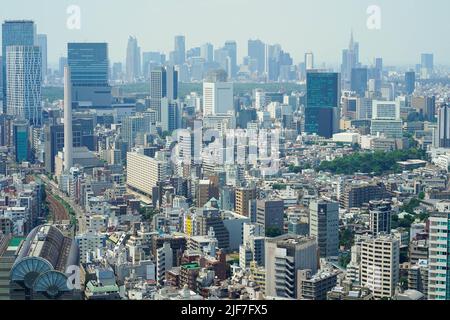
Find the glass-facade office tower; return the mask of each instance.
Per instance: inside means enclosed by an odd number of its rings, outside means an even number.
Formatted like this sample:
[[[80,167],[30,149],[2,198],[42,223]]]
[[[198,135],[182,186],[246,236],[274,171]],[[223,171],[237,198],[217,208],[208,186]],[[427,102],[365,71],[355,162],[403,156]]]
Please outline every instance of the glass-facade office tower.
[[[356,41],[355,43],[352,32],[348,49],[344,49],[342,52],[342,60],[341,71],[343,88],[346,90],[350,89],[352,69],[359,66],[359,45]]]
[[[103,85],[108,85],[108,49],[106,43],[68,43],[68,65],[70,66],[72,73],[72,85],[77,86],[86,86],[90,85],[94,86]]]
[[[41,51],[42,73],[42,81],[44,81],[47,75],[48,66],[47,53],[47,35],[43,34],[38,34],[36,37],[36,43],[35,45],[39,46]]]
[[[211,43],[207,43],[201,46],[201,58],[203,58],[204,59],[206,63],[212,63],[214,59],[214,47]]]
[[[410,71],[405,73],[405,89],[407,94],[410,95],[414,93],[415,89],[415,73],[414,71]]]
[[[68,64],[71,69],[72,79],[72,101],[74,106],[79,108],[86,107],[102,108],[109,107],[112,101],[111,88],[108,83],[109,75],[108,47],[106,43],[68,43]]]
[[[450,148],[450,106],[446,105],[442,105],[439,110],[438,119],[439,148]]]
[[[361,97],[364,97],[367,89],[368,76],[368,72],[367,68],[353,68],[351,72],[351,91],[353,91]]]
[[[430,53],[425,53],[421,55],[421,78],[424,79],[428,79],[432,76],[434,69],[434,55]]]
[[[168,98],[169,102],[173,101],[178,99],[178,72],[174,68],[169,66],[170,67],[157,67],[152,70],[150,74],[150,108],[156,112],[158,122],[161,121],[161,98]]]
[[[8,46],[6,53],[7,106],[7,113],[17,119],[29,121],[30,125],[40,126],[42,115],[41,92],[41,81],[42,75],[41,66],[41,52],[39,47],[35,46]]]
[[[305,113],[305,132],[309,134],[315,134],[327,138],[331,138],[333,134],[338,131],[339,121],[340,87],[339,73],[313,72],[307,72],[307,103]]]
[[[339,203],[323,200],[315,200],[310,203],[310,236],[316,237],[319,248],[319,253],[321,258],[325,258],[333,260],[338,258],[339,252]]]
[[[127,48],[126,63],[126,80],[131,83],[136,81],[139,77],[141,73],[141,50],[138,44],[137,38],[130,36],[128,42]]]
[[[16,45],[25,46],[33,46],[35,43],[35,29],[33,21],[23,20],[16,20],[12,21],[5,21],[2,25],[2,55],[3,59],[2,64],[2,75],[3,89],[2,93],[3,101],[3,112],[6,113],[7,109],[7,102],[6,91],[7,87],[6,78],[6,50],[8,46]]]
[[[184,64],[186,57],[185,40],[185,36],[180,35],[175,37],[175,46],[174,44],[175,52],[175,64],[178,65]]]
[[[265,72],[266,50],[266,45],[260,40],[248,40],[248,56],[252,59],[256,60],[257,64],[257,70],[260,75],[264,73]]]
[[[18,164],[24,161],[29,161],[30,150],[29,141],[29,123],[25,120],[18,120],[13,123],[13,138],[14,150],[15,160]]]

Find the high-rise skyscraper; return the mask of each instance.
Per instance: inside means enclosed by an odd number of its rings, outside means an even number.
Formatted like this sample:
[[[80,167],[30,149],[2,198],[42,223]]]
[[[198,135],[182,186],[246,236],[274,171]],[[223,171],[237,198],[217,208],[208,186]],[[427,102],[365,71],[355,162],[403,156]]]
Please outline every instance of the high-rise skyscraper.
[[[312,52],[308,52],[304,54],[306,55],[305,56],[304,61],[306,71],[313,69],[314,69],[314,56]]]
[[[274,44],[276,45],[267,45],[266,68],[267,76],[269,81],[278,81],[280,68],[280,61],[282,53],[282,49],[280,45],[278,44]]]
[[[29,128],[29,124],[27,120],[14,120],[12,127],[12,133],[14,150],[15,162],[19,163],[30,160],[30,149]]]
[[[178,99],[178,72],[171,66],[166,67],[156,67],[150,71],[150,108],[156,112],[158,122],[162,121],[161,120],[161,98],[168,98],[169,102],[174,101]]]
[[[259,75],[263,75],[266,70],[265,66],[266,62],[266,45],[260,40],[248,40],[248,56],[252,59],[254,59],[257,63],[257,71]]]
[[[207,43],[201,46],[201,58],[203,58],[207,64],[212,63],[214,59],[214,47],[211,43]]]
[[[186,36],[180,35],[176,36],[175,35],[174,54],[175,54],[174,61],[175,65],[180,65],[185,63],[186,57],[185,37]]]
[[[13,116],[17,119],[29,121],[30,125],[40,126],[42,117],[41,78],[41,55],[40,48],[36,46],[7,46],[6,57],[7,113]]]
[[[46,78],[48,69],[47,45],[47,35],[45,34],[37,34],[36,39],[36,45],[40,47],[41,52],[42,70],[42,82],[44,82]]]
[[[203,114],[207,115],[226,114],[231,111],[234,111],[234,102],[233,83],[225,81],[225,76],[219,77],[210,74],[203,84]]]
[[[367,89],[368,76],[368,72],[367,68],[353,68],[351,71],[351,91],[353,91],[361,97],[364,97]]]
[[[434,69],[434,55],[431,53],[423,53],[421,56],[421,78],[424,79],[428,79],[433,75]]]
[[[169,66],[165,67],[166,72],[167,86],[166,85],[167,91],[167,98],[171,101],[177,100],[178,98],[178,73],[173,66]]]
[[[130,36],[128,41],[126,59],[126,78],[128,82],[132,83],[136,81],[140,77],[141,71],[141,57],[140,48],[138,44],[137,38]]]
[[[339,254],[338,247],[339,249],[339,203],[325,200],[315,200],[311,202],[309,207],[310,211],[310,236],[316,237],[319,248],[320,257],[329,259],[336,260]]]
[[[72,77],[71,68],[67,65],[64,70],[64,171],[68,172],[73,165],[73,139],[72,116],[72,82]]]
[[[307,103],[305,113],[305,132],[311,134],[316,134],[323,137],[331,138],[334,133],[338,132],[339,124],[340,85],[339,73],[313,72],[307,72]]]
[[[3,58],[4,57],[0,56],[0,98],[2,101],[0,103],[0,107],[2,107],[3,99]],[[3,112],[3,109],[2,110]]]
[[[416,78],[415,73],[414,71],[410,71],[405,73],[405,89],[407,94],[410,95],[414,93],[415,89],[415,84]]]
[[[342,85],[342,89],[346,90],[350,89],[351,81],[351,74],[353,69],[359,66],[359,44],[354,41],[353,33],[352,31],[348,49],[344,49],[342,53],[341,77]]]
[[[67,64],[68,64],[68,60],[67,57],[60,57],[58,63],[58,74],[62,79],[64,76],[64,69]]]
[[[171,100],[166,97],[161,99],[161,125],[163,132],[172,132],[177,129],[181,127],[181,111],[178,102]]]
[[[230,78],[234,78],[236,76],[237,72],[237,46],[236,41],[226,41],[224,47],[225,50],[227,50],[230,61],[229,76]]]
[[[3,70],[2,74],[3,90],[3,112],[6,113],[7,107],[7,96],[6,89],[7,91],[6,69],[6,55],[7,47],[15,45],[22,46],[33,46],[35,43],[35,26],[33,21],[23,20],[12,20],[10,21],[5,21],[2,25],[2,50],[3,64],[2,68]]]
[[[158,122],[161,121],[161,99],[167,96],[167,73],[165,67],[156,67],[151,71],[150,78],[150,108],[156,112],[156,117]]]
[[[110,107],[112,101],[111,88],[108,83],[109,77],[108,44],[104,43],[68,43],[68,64],[71,70],[72,96],[72,102],[75,108],[101,108]]]
[[[64,145],[64,125],[58,124],[50,124],[45,127],[44,133],[45,137],[45,171],[50,174],[53,174],[55,170],[55,157],[59,151],[63,151]]]
[[[449,244],[450,224],[450,211],[447,204],[438,205],[438,211],[432,214],[429,220],[429,253],[428,265],[429,269],[428,288],[428,300],[450,300],[450,270],[446,266],[450,264],[450,258],[449,254],[450,250]]]
[[[446,104],[445,104],[440,107],[438,115],[438,123],[439,147],[442,148],[450,148],[450,106]]]

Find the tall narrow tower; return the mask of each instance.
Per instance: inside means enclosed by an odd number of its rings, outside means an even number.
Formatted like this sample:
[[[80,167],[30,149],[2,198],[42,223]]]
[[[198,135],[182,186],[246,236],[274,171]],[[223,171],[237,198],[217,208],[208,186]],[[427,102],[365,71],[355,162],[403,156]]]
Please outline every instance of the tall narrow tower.
[[[68,171],[73,165],[73,141],[72,118],[72,104],[71,81],[71,72],[69,66],[65,66],[64,73],[64,171]]]

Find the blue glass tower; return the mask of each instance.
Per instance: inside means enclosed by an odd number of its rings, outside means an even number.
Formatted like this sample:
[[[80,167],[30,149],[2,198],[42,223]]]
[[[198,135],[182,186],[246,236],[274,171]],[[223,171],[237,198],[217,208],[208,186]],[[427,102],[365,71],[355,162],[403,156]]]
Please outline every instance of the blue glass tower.
[[[76,86],[91,86],[108,85],[108,51],[106,43],[68,43],[68,65],[70,66],[72,74],[72,84]]]
[[[13,138],[15,155],[15,159],[18,164],[24,161],[29,161],[29,151],[30,149],[29,144],[28,129],[29,129],[27,121],[20,121],[20,120],[13,123]]]
[[[353,91],[357,93],[360,97],[364,97],[365,93],[367,89],[368,76],[368,72],[367,68],[353,68],[351,72],[351,91]]]
[[[110,107],[112,101],[111,88],[108,83],[109,75],[108,47],[106,43],[68,43],[68,65],[71,69],[72,79],[72,99],[74,108],[81,108],[85,106],[96,108],[106,108]]]
[[[25,20],[13,20],[9,21],[5,21],[2,25],[2,72],[3,90],[2,94],[3,100],[3,112],[6,113],[7,100],[6,93],[7,84],[6,81],[6,54],[8,46],[33,46],[35,43],[35,26],[33,21]]]
[[[338,130],[340,95],[340,81],[338,73],[314,72],[307,72],[307,103],[305,113],[305,132],[309,134],[315,134],[327,138],[331,138]]]

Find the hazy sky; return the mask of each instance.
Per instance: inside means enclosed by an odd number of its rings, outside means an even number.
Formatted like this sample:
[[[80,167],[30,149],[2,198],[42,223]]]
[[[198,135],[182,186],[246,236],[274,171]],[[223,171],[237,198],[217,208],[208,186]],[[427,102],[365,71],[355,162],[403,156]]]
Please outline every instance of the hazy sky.
[[[208,41],[219,47],[227,40],[237,40],[239,60],[247,54],[247,39],[259,38],[267,43],[278,43],[293,56],[296,63],[303,59],[304,51],[313,50],[316,61],[336,64],[340,62],[341,50],[348,45],[350,31],[353,27],[356,40],[360,42],[361,63],[370,64],[374,57],[382,56],[387,64],[418,64],[421,52],[434,52],[435,63],[450,65],[450,21],[448,17],[450,10],[450,1],[446,0],[0,0],[0,19],[33,19],[37,24],[39,33],[48,33],[48,54],[50,63],[55,63],[59,57],[66,54],[66,43],[72,41],[104,41],[109,43],[110,61],[124,61],[128,36],[136,36],[143,51],[173,51],[174,34],[186,35],[186,48],[198,46]],[[69,5],[78,5],[81,10],[81,30],[69,30],[66,26],[68,15],[65,11]],[[369,16],[366,12],[369,5],[378,5],[381,9],[381,30],[369,30],[365,24]]]

